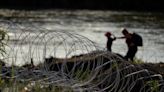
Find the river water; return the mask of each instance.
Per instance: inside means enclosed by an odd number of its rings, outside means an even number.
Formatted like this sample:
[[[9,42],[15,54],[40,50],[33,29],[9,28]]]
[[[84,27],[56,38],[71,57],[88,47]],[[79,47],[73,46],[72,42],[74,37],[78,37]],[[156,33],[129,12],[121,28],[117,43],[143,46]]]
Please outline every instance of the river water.
[[[139,48],[139,49],[136,55],[137,58],[142,59],[146,62],[164,62],[164,14],[160,13],[142,12],[136,12],[114,11],[101,11],[79,10],[72,11],[60,10],[47,10],[29,11],[25,11],[5,10],[0,10],[0,16],[1,24],[4,24],[4,21],[8,21],[12,22],[13,25],[21,25],[21,27],[28,28],[35,26],[39,28],[40,27],[50,30],[55,30],[60,31],[71,32],[79,34],[88,38],[98,44],[100,47],[105,48],[106,46],[106,38],[103,34],[108,31],[112,32],[115,36],[122,36],[121,32],[121,28],[126,28],[131,32],[135,32],[140,34],[143,38],[144,46]],[[127,50],[127,47],[125,43],[125,40],[121,39],[117,39],[113,44],[112,48],[113,52],[119,53],[123,55],[125,55]],[[12,33],[12,30],[9,31]]]

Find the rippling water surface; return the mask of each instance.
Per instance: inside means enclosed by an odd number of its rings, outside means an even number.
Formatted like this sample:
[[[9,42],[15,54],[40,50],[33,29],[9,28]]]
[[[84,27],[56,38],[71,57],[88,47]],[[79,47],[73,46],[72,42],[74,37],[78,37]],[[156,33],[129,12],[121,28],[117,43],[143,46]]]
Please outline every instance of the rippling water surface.
[[[100,11],[78,10],[74,11],[56,10],[51,10],[29,11],[24,11],[4,10],[0,10],[0,16],[1,24],[4,24],[4,21],[10,21],[15,25],[19,25],[19,27],[29,29],[34,32],[36,28],[33,28],[34,26],[40,28],[45,28],[45,29],[69,32],[72,32],[77,33],[86,37],[95,42],[100,46],[104,48],[105,48],[107,38],[103,34],[108,31],[112,32],[115,36],[122,36],[120,29],[124,27],[126,27],[130,32],[134,32],[138,33],[143,37],[144,45],[143,47],[140,47],[136,57],[142,59],[146,62],[164,62],[164,14],[160,13],[153,13],[145,12],[147,13],[135,12],[130,12],[108,11]],[[115,52],[124,55],[126,54],[127,48],[124,40],[118,39],[113,44],[113,48],[112,46],[113,52]],[[17,40],[12,37],[12,33],[16,32],[15,29],[11,30],[10,29],[11,40]]]

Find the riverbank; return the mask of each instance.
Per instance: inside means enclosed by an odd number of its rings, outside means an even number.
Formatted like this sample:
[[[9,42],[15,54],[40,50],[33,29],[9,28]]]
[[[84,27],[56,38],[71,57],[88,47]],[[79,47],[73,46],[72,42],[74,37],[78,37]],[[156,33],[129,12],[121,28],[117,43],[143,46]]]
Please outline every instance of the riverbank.
[[[79,90],[88,91],[103,91],[101,90],[108,91],[121,91],[136,92],[144,90],[149,90],[158,92],[162,90],[163,90],[164,84],[163,86],[164,68],[164,63],[137,63],[125,61],[120,55],[113,53],[106,52],[102,51],[98,52],[83,54],[69,58],[53,58],[55,57],[46,58],[44,63],[37,65],[38,66],[33,65],[32,61],[31,60],[31,64],[27,64],[23,66],[19,67],[15,66],[9,67],[2,66],[1,83],[0,83],[2,91],[6,87],[11,90],[15,90],[17,92],[21,90],[23,92],[39,92],[39,90],[43,90],[45,92],[48,90],[50,92],[60,92],[65,90],[74,91],[81,91]],[[18,89],[13,89],[13,88],[17,88]],[[17,85],[13,85],[13,83],[15,84]]]

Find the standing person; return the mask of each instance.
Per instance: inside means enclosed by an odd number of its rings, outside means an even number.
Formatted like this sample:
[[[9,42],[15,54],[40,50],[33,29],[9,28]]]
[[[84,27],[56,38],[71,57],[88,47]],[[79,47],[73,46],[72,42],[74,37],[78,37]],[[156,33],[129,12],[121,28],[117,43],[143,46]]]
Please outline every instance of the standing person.
[[[121,38],[125,38],[126,39],[126,43],[128,47],[128,49],[127,53],[125,57],[125,59],[129,60],[129,58],[132,62],[134,58],[136,53],[137,53],[138,49],[137,47],[139,46],[143,46],[142,39],[142,37],[136,33],[132,33],[128,32],[128,30],[124,28],[122,30],[122,35],[123,33],[124,37],[119,37]]]
[[[113,38],[111,37],[112,35],[110,32],[106,32],[105,35],[107,38],[107,45],[106,43],[107,50],[111,52],[112,51],[111,48],[113,41],[117,39],[116,38],[113,34]]]

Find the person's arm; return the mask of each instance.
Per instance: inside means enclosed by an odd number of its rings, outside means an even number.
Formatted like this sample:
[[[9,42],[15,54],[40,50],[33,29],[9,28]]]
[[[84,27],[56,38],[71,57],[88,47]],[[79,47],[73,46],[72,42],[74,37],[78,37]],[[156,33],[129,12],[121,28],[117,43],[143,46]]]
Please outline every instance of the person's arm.
[[[116,39],[125,39],[127,37],[122,36],[124,37],[116,37]]]
[[[116,40],[116,37],[114,37],[113,40]]]
[[[112,33],[113,37],[112,39],[113,41],[116,40],[115,34],[114,36]]]

